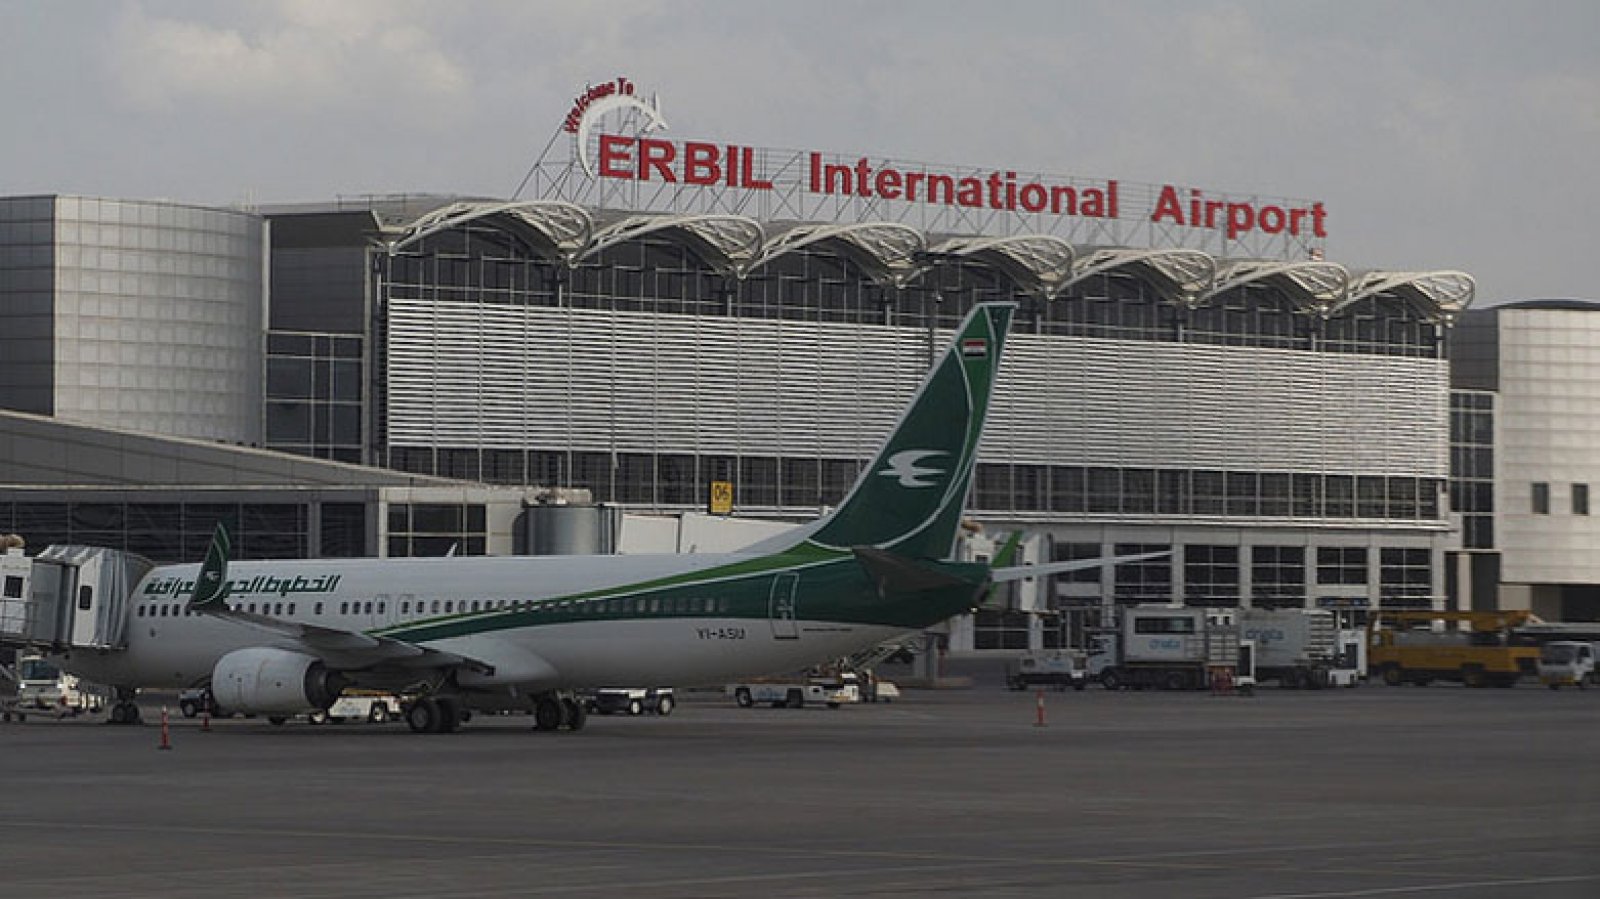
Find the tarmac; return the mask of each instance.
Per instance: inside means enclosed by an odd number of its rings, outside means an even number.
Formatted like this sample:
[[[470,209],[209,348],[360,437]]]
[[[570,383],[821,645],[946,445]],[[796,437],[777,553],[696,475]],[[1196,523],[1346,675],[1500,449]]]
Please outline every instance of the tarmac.
[[[476,717],[457,735],[412,735],[403,724],[273,725],[255,718],[202,723],[171,715],[168,750],[160,750],[159,696],[146,699],[144,727],[113,726],[83,719],[0,725],[0,751],[8,772],[0,814],[0,884],[9,899],[85,897],[415,897],[610,896],[650,897],[979,896],[1276,899],[1311,897],[1600,897],[1600,691],[1379,686],[1302,693],[1265,688],[1250,697],[1152,692],[1046,692],[1017,694],[981,673],[970,690],[906,690],[901,702],[839,708],[741,709],[717,693],[686,693],[672,717],[593,716],[582,733],[533,733],[529,716]]]

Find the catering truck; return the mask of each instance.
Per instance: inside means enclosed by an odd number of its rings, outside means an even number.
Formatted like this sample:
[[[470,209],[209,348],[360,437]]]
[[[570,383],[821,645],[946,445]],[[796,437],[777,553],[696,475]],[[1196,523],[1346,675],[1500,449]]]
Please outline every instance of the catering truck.
[[[1298,608],[1252,608],[1235,610],[1241,639],[1254,642],[1255,650],[1255,675],[1258,682],[1276,681],[1280,687],[1291,689],[1319,689],[1332,684],[1336,657],[1339,651],[1338,633],[1332,613],[1326,610]]]
[[[1133,605],[1120,608],[1116,630],[1097,633],[1089,669],[1106,689],[1155,687],[1170,690],[1189,690],[1208,686],[1219,669],[1236,670],[1239,660],[1239,628],[1229,609],[1219,613],[1201,608],[1158,605]]]

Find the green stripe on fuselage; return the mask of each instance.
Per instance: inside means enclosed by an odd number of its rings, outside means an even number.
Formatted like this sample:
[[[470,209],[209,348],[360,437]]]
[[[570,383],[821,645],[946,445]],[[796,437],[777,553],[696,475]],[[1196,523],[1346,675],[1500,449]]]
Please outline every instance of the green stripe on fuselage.
[[[770,617],[774,583],[784,572],[796,574],[795,619],[916,629],[970,609],[987,574],[987,565],[966,563],[932,563],[970,583],[970,587],[882,597],[854,557],[812,549],[774,555],[696,573],[584,593],[525,602],[521,607],[475,612],[432,618],[372,632],[408,642],[419,643],[500,631],[577,622],[680,619],[733,619],[764,620]]]

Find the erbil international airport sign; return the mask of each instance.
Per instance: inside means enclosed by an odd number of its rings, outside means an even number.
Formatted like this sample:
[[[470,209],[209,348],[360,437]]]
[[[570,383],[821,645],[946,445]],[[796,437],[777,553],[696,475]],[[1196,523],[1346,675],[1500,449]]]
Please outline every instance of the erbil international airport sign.
[[[1328,218],[1323,202],[1234,195],[1188,186],[1017,172],[1009,169],[935,165],[812,150],[786,151],[722,141],[671,138],[659,97],[646,99],[630,79],[619,77],[584,89],[576,98],[562,123],[573,153],[565,167],[543,161],[535,168],[544,184],[535,186],[545,195],[589,205],[647,211],[745,214],[762,220],[841,221],[893,221],[930,231],[1005,236],[1024,233],[1051,233],[1083,245],[1139,245],[1201,249],[1225,254],[1302,258],[1320,256]]]

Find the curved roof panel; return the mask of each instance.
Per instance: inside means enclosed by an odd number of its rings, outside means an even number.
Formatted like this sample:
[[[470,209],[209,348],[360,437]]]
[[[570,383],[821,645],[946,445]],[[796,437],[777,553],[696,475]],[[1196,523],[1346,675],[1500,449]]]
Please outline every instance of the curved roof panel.
[[[1252,282],[1267,282],[1283,291],[1302,311],[1324,312],[1339,305],[1346,296],[1351,278],[1344,266],[1324,261],[1224,260],[1219,262],[1215,283],[1199,298],[1200,302],[1208,301],[1225,292]]]
[[[595,231],[589,244],[579,253],[577,258],[587,257],[613,246],[651,233],[668,231],[682,234],[712,267],[726,275],[741,273],[760,254],[763,244],[763,231],[760,224],[753,219],[740,215],[705,213],[701,214],[640,215],[628,216]]]
[[[1434,321],[1450,321],[1471,304],[1475,294],[1475,281],[1470,275],[1457,271],[1431,272],[1367,272],[1353,281],[1344,300],[1326,312],[1330,316],[1359,300],[1384,295],[1396,297],[1411,306],[1424,318]]]
[[[920,272],[919,261],[926,249],[926,239],[921,231],[902,224],[886,222],[864,222],[852,224],[798,224],[790,227],[768,240],[761,252],[743,271],[747,272],[761,266],[783,254],[823,241],[839,242],[874,280],[901,288]]]
[[[1072,275],[1055,288],[1057,295],[1067,288],[1092,276],[1126,268],[1153,286],[1169,301],[1189,305],[1210,288],[1215,279],[1217,267],[1215,259],[1205,252],[1186,249],[1134,249],[1118,247],[1099,247],[1079,256],[1074,265]]]
[[[464,201],[443,206],[417,217],[387,247],[392,253],[432,235],[476,221],[483,221],[521,237],[537,250],[569,262],[575,259],[591,241],[595,223],[588,211],[576,205],[560,201],[535,200],[531,201],[503,202]]]
[[[1072,246],[1063,239],[1050,235],[1034,234],[995,238],[964,236],[946,238],[931,248],[930,253],[978,259],[1003,271],[1027,292],[1046,298],[1054,295],[1059,285],[1071,277],[1076,254]]]

